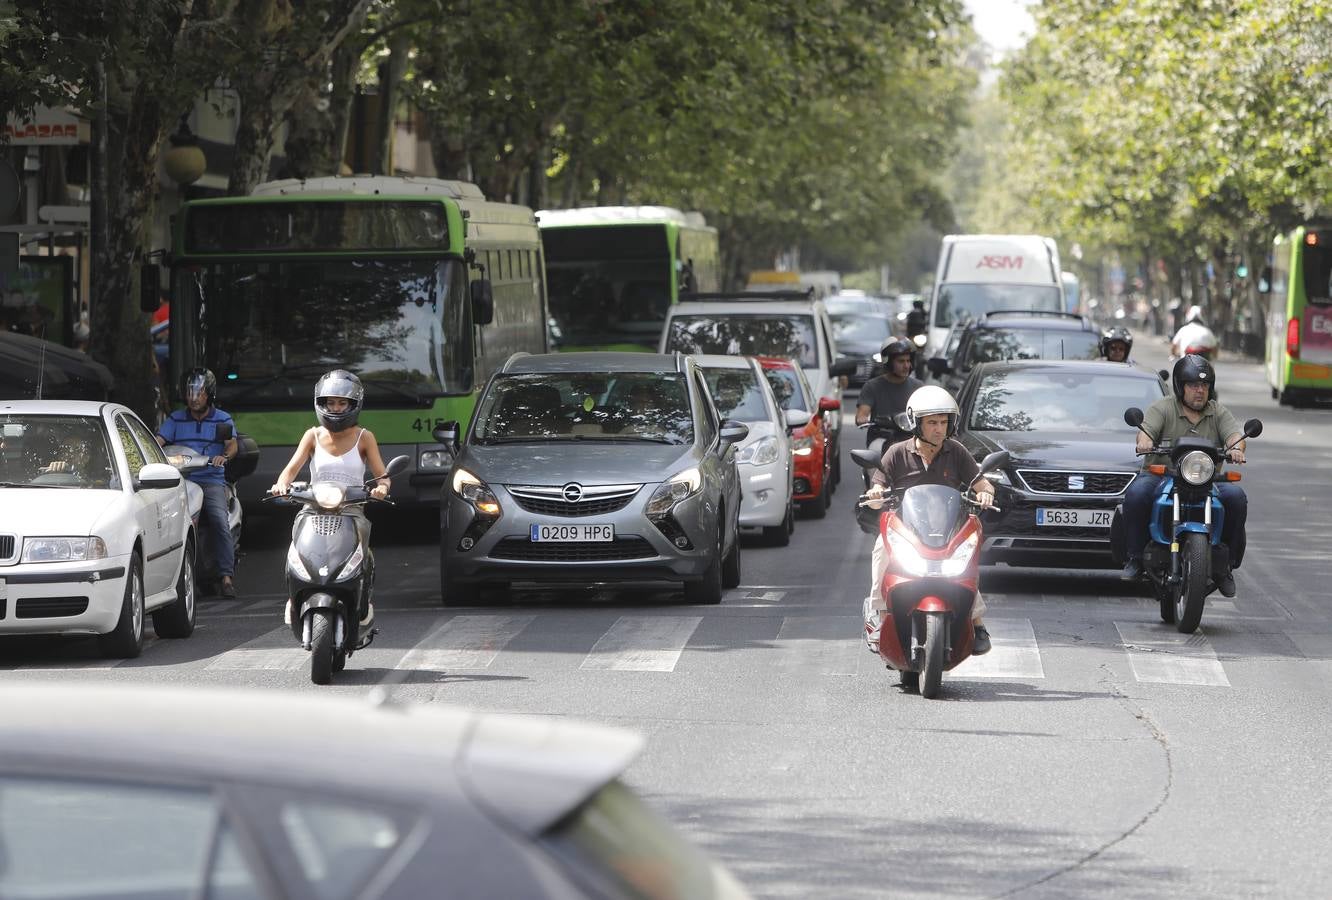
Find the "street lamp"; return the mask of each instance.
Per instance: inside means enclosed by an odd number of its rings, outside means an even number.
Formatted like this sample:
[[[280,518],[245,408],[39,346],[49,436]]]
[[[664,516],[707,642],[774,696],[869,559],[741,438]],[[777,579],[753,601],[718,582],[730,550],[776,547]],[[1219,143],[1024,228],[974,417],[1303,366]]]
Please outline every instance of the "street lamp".
[[[182,186],[194,183],[206,172],[207,161],[204,153],[198,145],[198,140],[189,128],[187,120],[188,112],[181,115],[176,133],[172,134],[169,138],[171,146],[163,155],[163,162],[166,173],[173,181]]]

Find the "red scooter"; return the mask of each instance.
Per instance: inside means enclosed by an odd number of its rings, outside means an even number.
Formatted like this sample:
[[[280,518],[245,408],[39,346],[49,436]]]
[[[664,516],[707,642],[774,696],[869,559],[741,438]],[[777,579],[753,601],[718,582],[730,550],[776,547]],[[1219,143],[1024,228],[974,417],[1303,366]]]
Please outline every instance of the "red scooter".
[[[887,666],[900,672],[903,686],[918,689],[923,698],[934,699],[940,694],[942,673],[955,667],[971,655],[973,640],[972,609],[977,597],[982,530],[973,497],[948,486],[927,484],[887,493],[877,499],[862,495],[857,516],[862,528],[879,534],[889,555],[881,589],[887,608],[880,611],[876,650]],[[1008,464],[1008,451],[998,451],[985,457],[976,480]],[[880,469],[880,461],[872,451],[852,450],[853,460],[865,469]],[[873,623],[866,622],[867,640],[874,639]],[[877,528],[871,517],[877,511]]]

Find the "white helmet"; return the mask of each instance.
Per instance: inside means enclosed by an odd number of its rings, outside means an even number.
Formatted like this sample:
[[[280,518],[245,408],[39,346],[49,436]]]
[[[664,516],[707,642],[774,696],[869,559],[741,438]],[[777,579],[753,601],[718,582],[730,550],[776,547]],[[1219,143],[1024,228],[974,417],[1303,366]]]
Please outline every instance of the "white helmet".
[[[907,402],[905,409],[908,429],[917,437],[921,436],[920,421],[925,416],[941,414],[949,415],[947,436],[952,438],[957,432],[959,413],[959,408],[955,400],[947,390],[936,385],[926,385],[913,392]]]

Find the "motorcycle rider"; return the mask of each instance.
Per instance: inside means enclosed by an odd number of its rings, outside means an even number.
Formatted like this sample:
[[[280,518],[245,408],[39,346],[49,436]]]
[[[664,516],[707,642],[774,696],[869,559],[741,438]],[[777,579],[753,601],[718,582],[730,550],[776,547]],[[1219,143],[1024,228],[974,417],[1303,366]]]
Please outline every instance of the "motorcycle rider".
[[[1133,342],[1132,334],[1125,326],[1112,326],[1104,331],[1100,341],[1100,348],[1102,357],[1111,362],[1128,362]]]
[[[907,313],[906,320],[906,334],[908,339],[913,339],[917,336],[926,332],[928,325],[928,316],[925,309],[924,301],[917,299],[912,303],[912,310]]]
[[[908,401],[915,391],[924,386],[922,382],[911,374],[915,365],[916,348],[910,341],[902,338],[892,338],[883,345],[879,355],[885,367],[883,373],[866,382],[862,388],[857,402],[856,421],[857,425],[892,417],[905,409]],[[867,430],[867,445],[879,436],[873,426]]]
[[[906,411],[910,420],[912,437],[887,447],[881,462],[883,471],[874,470],[868,497],[882,497],[889,487],[898,492],[920,484],[938,484],[965,491],[979,472],[979,466],[961,443],[954,439],[957,429],[959,409],[953,397],[942,387],[931,385],[918,388],[906,402]],[[877,635],[881,610],[885,608],[886,600],[882,594],[882,582],[887,566],[887,558],[881,534],[874,539],[871,590],[863,605],[864,618]],[[989,633],[982,620],[986,607],[983,597],[978,591],[972,611],[974,632],[973,655],[983,655],[991,649]],[[981,509],[992,507],[994,500],[994,486],[982,477],[972,486]]]
[[[217,380],[208,368],[195,367],[182,377],[181,394],[187,408],[173,411],[163,421],[156,436],[160,445],[177,444],[189,447],[197,453],[209,457],[210,465],[188,473],[187,477],[201,488],[203,496],[202,515],[210,534],[221,583],[221,596],[233,599],[236,595],[234,582],[235,549],[228,519],[227,496],[224,465],[238,453],[234,422],[230,415],[216,407]],[[224,425],[231,436],[224,440],[218,440],[218,430]]]
[[[1184,437],[1203,437],[1223,447],[1236,444],[1229,452],[1230,462],[1244,464],[1246,440],[1235,417],[1215,400],[1215,373],[1210,361],[1191,353],[1175,362],[1172,374],[1173,396],[1162,397],[1147,409],[1136,439],[1137,450],[1142,452],[1163,441],[1174,441]],[[1146,471],[1149,464],[1170,462],[1164,453],[1144,456],[1143,469],[1126,490],[1123,505],[1127,562],[1122,573],[1125,580],[1137,579],[1142,573],[1142,555],[1148,540],[1151,508],[1163,477]],[[1214,574],[1218,589],[1225,597],[1233,597],[1236,591],[1232,570],[1242,562],[1246,541],[1247,496],[1237,483],[1220,482],[1215,485],[1225,512],[1221,540],[1228,548],[1228,566]]]
[[[270,489],[272,495],[283,495],[290,492],[291,484],[306,462],[310,463],[310,482],[331,481],[358,488],[364,484],[367,466],[378,480],[370,495],[378,499],[385,499],[391,486],[376,438],[370,430],[362,427],[354,430],[363,404],[364,388],[359,378],[349,371],[338,369],[322,375],[314,387],[314,408],[319,424],[305,432],[290,460]],[[361,506],[353,505],[344,508],[343,513],[355,519],[369,558],[368,571],[373,571],[373,552],[368,550],[370,525]],[[361,623],[369,623],[373,614],[372,605],[362,612]],[[293,529],[293,538],[298,530],[300,517],[313,514],[303,508]],[[286,614],[288,625],[292,612],[289,599]]]
[[[1204,322],[1201,306],[1193,305],[1187,315],[1185,324],[1176,332],[1171,342],[1171,356],[1176,357],[1183,357],[1190,348],[1205,348],[1205,357],[1214,353],[1218,343],[1215,334]]]

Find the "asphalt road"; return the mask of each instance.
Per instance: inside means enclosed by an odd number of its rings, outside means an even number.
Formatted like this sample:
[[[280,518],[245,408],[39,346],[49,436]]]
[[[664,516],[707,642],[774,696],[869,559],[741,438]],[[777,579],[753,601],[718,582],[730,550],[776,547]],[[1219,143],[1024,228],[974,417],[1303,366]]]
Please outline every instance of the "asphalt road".
[[[982,573],[996,650],[947,674],[939,702],[903,692],[859,639],[859,613],[868,578],[870,541],[852,521],[853,466],[825,521],[801,520],[790,548],[744,547],[742,584],[717,607],[685,606],[679,594],[626,591],[516,593],[508,605],[446,610],[439,602],[437,551],[431,522],[403,514],[376,519],[378,638],[329,689],[310,685],[307,661],[280,621],[286,524],[251,519],[238,581],[245,596],[235,601],[204,600],[194,638],[151,642],[140,659],[115,664],[97,658],[91,642],[4,641],[0,678],[190,683],[359,695],[386,684],[398,699],[595,720],[638,730],[649,742],[627,778],[762,897],[1015,896],[1249,897],[1327,895],[1332,807],[1325,762],[1332,723],[1332,627],[1324,559],[1332,517],[1332,412],[1277,408],[1256,364],[1224,359],[1218,366],[1221,396],[1241,420],[1258,415],[1267,429],[1250,447],[1243,484],[1250,498],[1249,548],[1234,601],[1212,595],[1199,634],[1186,638],[1159,622],[1153,601],[1109,572],[991,568]],[[1137,356],[1159,366],[1165,350],[1139,344]]]

